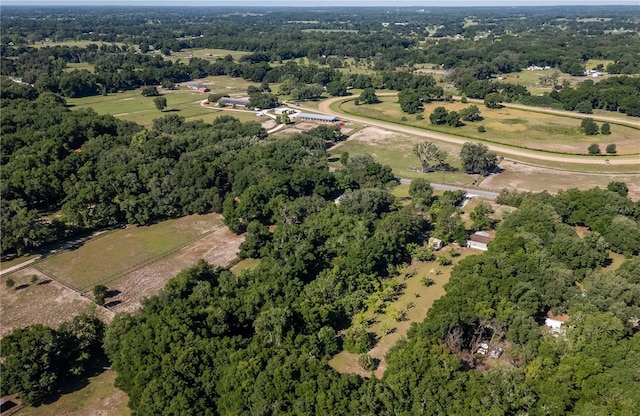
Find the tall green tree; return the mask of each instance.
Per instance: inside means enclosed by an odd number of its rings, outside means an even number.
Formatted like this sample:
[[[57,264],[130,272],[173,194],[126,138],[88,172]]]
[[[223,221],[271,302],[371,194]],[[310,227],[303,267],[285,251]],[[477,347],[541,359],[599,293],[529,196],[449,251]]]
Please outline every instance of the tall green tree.
[[[493,152],[491,152],[487,146],[483,144],[467,142],[463,144],[460,154],[460,157],[463,168],[466,173],[487,175],[494,171],[497,166],[497,155]]]

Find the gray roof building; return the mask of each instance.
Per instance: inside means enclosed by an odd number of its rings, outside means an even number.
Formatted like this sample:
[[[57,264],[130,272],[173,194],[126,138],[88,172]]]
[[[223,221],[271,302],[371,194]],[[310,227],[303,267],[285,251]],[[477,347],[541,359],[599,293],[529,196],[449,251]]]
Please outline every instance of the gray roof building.
[[[327,122],[335,122],[339,120],[338,117],[319,114],[307,113],[299,113],[292,116],[293,117],[304,120],[316,121]]]

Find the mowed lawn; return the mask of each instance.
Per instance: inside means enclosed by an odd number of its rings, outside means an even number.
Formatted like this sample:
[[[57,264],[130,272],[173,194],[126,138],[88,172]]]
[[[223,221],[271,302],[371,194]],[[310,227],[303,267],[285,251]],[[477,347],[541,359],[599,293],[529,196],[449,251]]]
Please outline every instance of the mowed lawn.
[[[461,164],[459,158],[460,147],[452,144],[436,142],[439,148],[448,152],[447,163],[457,170],[446,172],[442,171],[422,173],[420,161],[413,151],[415,144],[426,140],[425,138],[406,135],[401,133],[394,133],[373,127],[367,127],[352,135],[347,141],[331,149],[330,153],[333,161],[329,165],[338,169],[342,167],[338,159],[343,152],[347,152],[351,156],[371,155],[378,162],[385,165],[389,165],[398,177],[410,179],[423,178],[430,182],[454,184],[460,186],[471,186],[480,178],[476,175],[468,175],[461,170]]]
[[[165,221],[146,227],[131,226],[112,232],[88,242],[75,250],[63,252],[52,256],[37,264],[39,268],[78,288],[87,291],[97,284],[106,284],[126,272],[156,260],[223,226],[220,216],[215,214],[193,215]]]
[[[396,97],[383,97],[380,104],[355,106],[354,101],[347,101],[340,104],[340,110],[353,114],[410,125],[468,138],[531,149],[570,154],[587,154],[589,145],[593,143],[599,143],[603,152],[608,144],[616,143],[618,156],[640,154],[640,129],[610,123],[611,127],[611,135],[586,136],[580,129],[581,119],[541,113],[510,108],[490,109],[482,105],[478,105],[483,121],[468,122],[463,126],[456,128],[442,125],[436,126],[430,123],[429,116],[436,107],[443,106],[449,111],[459,111],[473,104],[436,102],[425,104],[423,114],[424,120],[416,120],[416,115],[409,115],[402,112]],[[486,133],[478,133],[477,128],[482,125],[486,128]],[[407,121],[402,121],[401,117],[406,117]]]
[[[154,103],[154,97],[145,97],[141,95],[141,89],[109,94],[105,96],[99,95],[80,98],[71,98],[66,99],[72,110],[92,108],[99,114],[109,114],[125,120],[133,121],[147,127],[151,127],[154,120],[170,114],[176,114],[183,117],[188,121],[203,119],[204,121],[209,122],[225,113],[215,107],[205,108],[201,106],[200,102],[208,98],[208,93],[199,93],[184,85],[175,90],[166,90],[158,87],[159,93],[167,99],[167,107],[162,111],[157,110]],[[191,83],[201,83],[211,89],[211,93],[223,93],[233,96],[246,96],[247,86],[256,84],[240,79],[224,76],[216,76],[193,81]],[[239,112],[230,114],[244,121],[255,119],[255,114],[251,113],[245,114]]]

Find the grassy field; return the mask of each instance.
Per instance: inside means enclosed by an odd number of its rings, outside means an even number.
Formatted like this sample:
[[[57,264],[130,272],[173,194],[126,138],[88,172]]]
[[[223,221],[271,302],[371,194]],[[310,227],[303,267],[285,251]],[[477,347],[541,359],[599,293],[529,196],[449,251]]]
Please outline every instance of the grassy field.
[[[71,72],[75,70],[80,70],[85,69],[89,71],[89,72],[93,72],[95,67],[94,65],[86,62],[82,62],[84,63],[68,63],[66,64],[66,68],[63,70],[66,72]]]
[[[256,268],[260,263],[260,259],[247,258],[242,260],[229,269],[236,275],[240,275],[244,270],[250,271]]]
[[[106,96],[95,96],[66,99],[72,109],[92,108],[99,114],[110,114],[122,119],[133,121],[147,127],[152,126],[153,120],[169,114],[177,114],[184,117],[188,120],[196,120],[201,119],[210,122],[221,114],[221,110],[213,108],[203,108],[199,103],[207,98],[208,93],[202,94],[185,86],[175,90],[167,90],[159,89],[160,93],[167,98],[167,108],[162,112],[156,109],[153,101],[154,97],[142,97],[141,89],[110,94]],[[223,92],[232,96],[244,96],[248,86],[254,84],[241,79],[223,76],[205,78],[194,82],[205,84],[215,93]],[[231,115],[245,121],[259,121],[253,112],[245,114],[237,112]]]
[[[449,280],[453,266],[462,259],[474,254],[481,253],[476,250],[458,247],[456,250],[458,257],[452,257],[447,248],[436,253],[452,260],[452,265],[443,266],[435,262],[415,262],[406,268],[402,274],[394,278],[403,286],[402,293],[394,300],[380,305],[378,301],[376,308],[370,308],[357,318],[370,323],[366,330],[375,334],[376,344],[368,353],[372,358],[379,360],[379,365],[373,374],[380,379],[386,369],[385,355],[397,342],[404,338],[412,323],[418,323],[423,321],[434,301],[440,298],[445,293],[444,286]],[[357,364],[358,355],[343,351],[332,358],[329,363],[337,371],[343,373],[354,373],[365,377],[371,375]],[[391,316],[392,311],[404,311],[404,319],[397,320]],[[435,283],[430,286],[424,286],[423,278],[431,278]]]
[[[236,51],[230,50],[205,48],[201,49],[187,49],[177,52],[172,52],[172,54],[165,59],[175,61],[179,59],[186,63],[191,58],[197,58],[213,60],[219,58],[223,58],[228,55],[230,55],[236,60],[250,53],[248,52]]]
[[[463,127],[435,126],[430,123],[429,116],[436,107],[444,106],[448,111],[459,111],[472,104],[434,102],[424,105],[423,120],[417,120],[415,115],[409,115],[402,112],[396,97],[380,97],[381,104],[356,106],[353,101],[347,101],[340,104],[340,110],[354,114],[413,126],[459,136],[496,143],[531,149],[557,153],[585,155],[590,144],[599,143],[603,151],[608,144],[616,143],[618,156],[640,154],[639,129],[620,125],[611,124],[611,135],[585,136],[580,129],[580,120],[576,118],[534,112],[510,108],[490,109],[479,105],[482,121],[468,122]],[[478,133],[477,128],[481,125],[485,127],[486,133]],[[402,122],[402,116],[408,120]]]
[[[191,241],[222,226],[220,218],[214,214],[210,214],[201,216],[195,215],[165,221],[146,227],[129,226],[125,229],[116,231],[92,240],[75,250],[63,252],[48,258],[37,264],[40,269],[57,277],[82,290],[90,290],[95,284],[105,284],[129,270],[152,261],[169,253],[187,244]]]
[[[126,394],[114,386],[116,376],[116,372],[112,370],[107,370],[97,375],[90,378],[87,385],[81,388],[71,392],[62,394],[60,398],[53,403],[42,405],[38,407],[27,407],[23,408],[16,413],[17,416],[42,416],[46,415],[71,416],[92,416],[96,415],[107,416],[127,416],[131,414],[130,410],[127,406],[128,398]],[[72,388],[77,386],[68,386]]]

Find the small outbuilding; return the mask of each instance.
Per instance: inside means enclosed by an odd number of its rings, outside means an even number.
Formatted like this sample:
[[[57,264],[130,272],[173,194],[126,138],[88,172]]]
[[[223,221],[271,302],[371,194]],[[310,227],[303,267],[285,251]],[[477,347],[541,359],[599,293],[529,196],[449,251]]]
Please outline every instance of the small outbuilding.
[[[467,247],[479,250],[486,251],[488,250],[488,244],[494,239],[486,232],[482,231],[478,231],[470,236],[467,242]]]
[[[545,319],[545,326],[547,326],[554,335],[562,334],[566,330],[563,327],[564,323],[569,320],[569,315],[554,315],[550,310]]]

